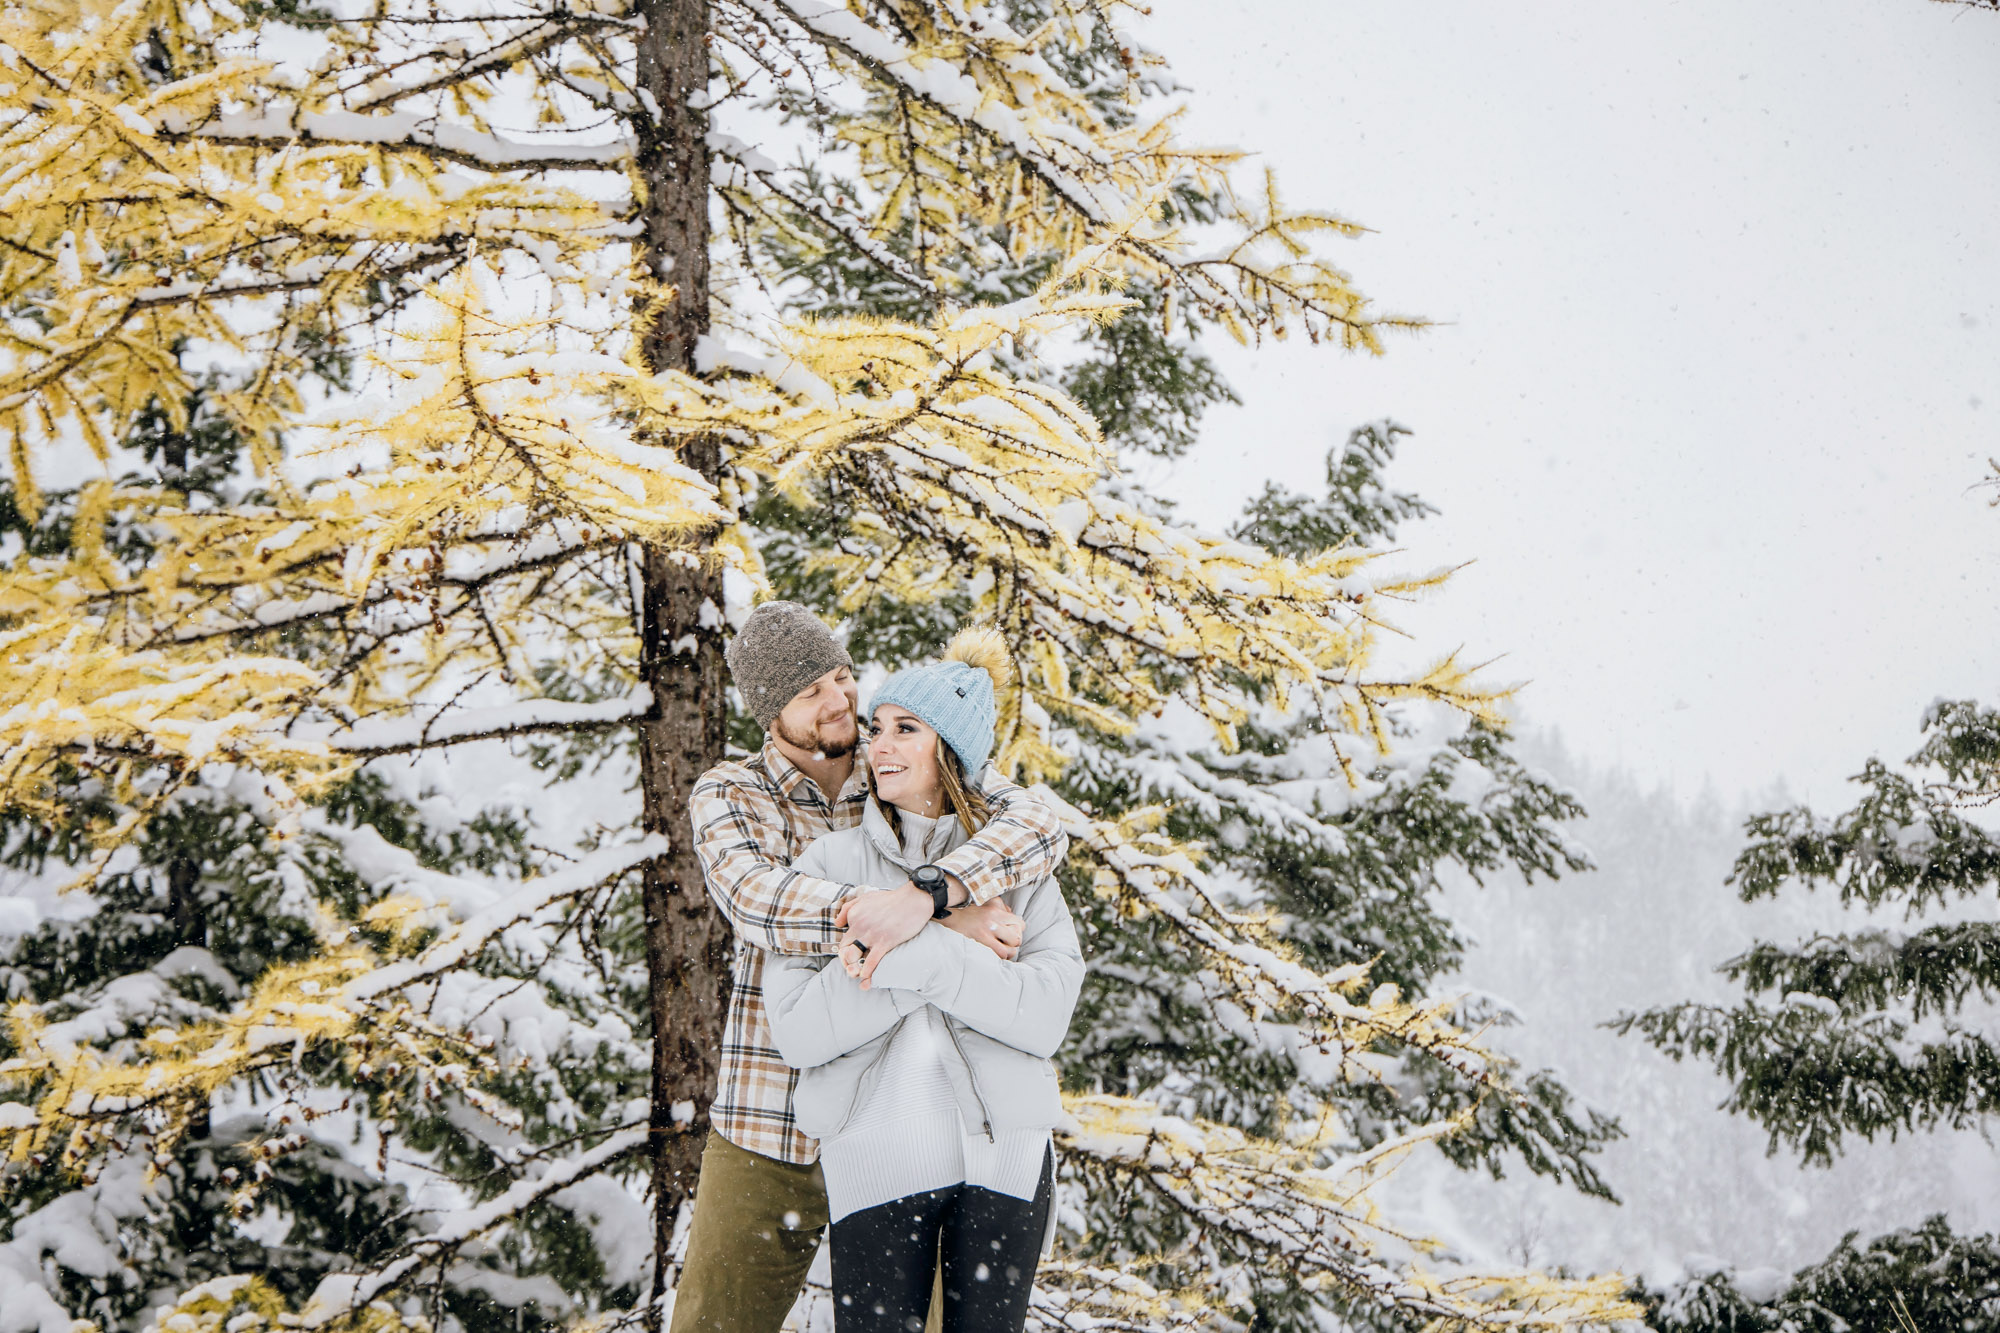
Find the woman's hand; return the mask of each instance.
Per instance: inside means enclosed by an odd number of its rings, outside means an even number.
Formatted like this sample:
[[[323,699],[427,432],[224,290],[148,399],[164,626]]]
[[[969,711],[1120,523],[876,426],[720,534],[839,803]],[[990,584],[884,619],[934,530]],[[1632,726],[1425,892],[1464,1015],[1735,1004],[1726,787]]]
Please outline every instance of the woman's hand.
[[[899,888],[861,893],[842,902],[834,924],[844,931],[838,953],[847,971],[867,988],[875,968],[891,949],[914,937],[932,917],[934,901],[929,893],[907,882]]]
[[[954,908],[937,923],[993,951],[1000,959],[1011,961],[1018,955],[1026,923],[998,897],[979,907],[963,906]],[[892,915],[869,922],[878,940],[886,932],[896,937],[895,943],[884,945],[863,942],[847,905],[843,906],[837,922],[847,928],[836,954],[845,971],[860,982],[863,990],[871,989],[872,975],[882,956],[915,933],[903,934],[904,922]],[[929,917],[916,922],[918,931],[929,921]]]
[[[1012,960],[1017,956],[1023,939],[1024,921],[998,897],[981,906],[953,908],[940,924],[991,950],[1003,960]]]

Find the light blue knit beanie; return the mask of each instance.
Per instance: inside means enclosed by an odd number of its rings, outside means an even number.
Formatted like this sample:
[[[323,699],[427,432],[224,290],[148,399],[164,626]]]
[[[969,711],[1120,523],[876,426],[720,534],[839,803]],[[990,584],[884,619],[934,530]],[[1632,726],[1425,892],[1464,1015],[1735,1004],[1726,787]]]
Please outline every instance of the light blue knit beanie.
[[[959,758],[969,777],[976,777],[992,754],[997,716],[996,685],[1011,662],[1003,639],[993,630],[970,630],[955,636],[939,662],[910,667],[891,676],[876,692],[869,705],[868,717],[886,703],[901,707],[928,724]]]

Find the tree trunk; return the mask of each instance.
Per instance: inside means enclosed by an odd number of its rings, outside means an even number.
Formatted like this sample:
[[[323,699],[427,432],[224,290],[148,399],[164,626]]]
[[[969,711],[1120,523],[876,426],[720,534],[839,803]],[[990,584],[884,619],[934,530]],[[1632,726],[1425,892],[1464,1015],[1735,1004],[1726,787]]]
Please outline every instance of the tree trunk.
[[[171,937],[180,945],[192,945],[205,948],[210,944],[208,914],[201,895],[202,861],[183,850],[172,857],[167,867],[168,896],[167,917]]]
[[[693,1193],[718,1070],[729,984],[730,929],[706,896],[686,805],[696,779],[724,756],[726,709],[719,568],[704,556],[705,540],[678,546],[648,545],[641,555],[642,676],[653,692],[654,711],[640,728],[643,827],[669,836],[671,849],[644,867],[644,907],[654,1053],[651,1088],[652,1190],[655,1207],[655,1281],[649,1326],[657,1326],[658,1296],[664,1290],[667,1251],[680,1207]],[[706,113],[689,104],[708,84],[709,0],[643,0],[638,9],[647,26],[638,39],[637,79],[649,108],[636,117],[642,261],[660,286],[674,289],[640,330],[642,351],[651,370],[693,370],[696,341],[709,326],[709,163]],[[713,481],[723,466],[717,441],[680,440],[682,460]]]

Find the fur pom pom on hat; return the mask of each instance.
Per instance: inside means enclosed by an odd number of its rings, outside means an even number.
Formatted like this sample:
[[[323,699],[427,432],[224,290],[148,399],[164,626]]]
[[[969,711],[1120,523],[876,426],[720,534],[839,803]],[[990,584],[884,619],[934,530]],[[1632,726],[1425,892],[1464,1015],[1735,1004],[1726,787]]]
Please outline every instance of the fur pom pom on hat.
[[[992,629],[968,629],[957,634],[947,646],[940,661],[905,669],[888,678],[869,703],[869,716],[886,703],[901,707],[928,724],[959,758],[969,776],[976,776],[991,756],[997,715],[997,693],[1011,678],[1012,660],[1004,637]]]

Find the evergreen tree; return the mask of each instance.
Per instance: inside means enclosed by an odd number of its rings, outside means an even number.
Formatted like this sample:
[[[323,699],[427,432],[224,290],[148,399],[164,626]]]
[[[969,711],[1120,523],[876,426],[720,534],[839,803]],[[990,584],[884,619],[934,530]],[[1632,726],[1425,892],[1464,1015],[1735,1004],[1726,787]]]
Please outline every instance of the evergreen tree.
[[[1734,1006],[1683,1004],[1621,1017],[1617,1023],[1675,1057],[1707,1059],[1732,1082],[1728,1108],[1749,1117],[1808,1163],[1829,1164],[1849,1134],[1869,1141],[1942,1127],[1975,1127],[2000,1106],[2000,1036],[1985,1022],[1983,1004],[2000,991],[2000,928],[1976,907],[2000,884],[2000,842],[1970,815],[2000,799],[2000,713],[1971,701],[1939,701],[1923,717],[1926,740],[1903,771],[1872,758],[1855,780],[1865,793],[1853,808],[1829,821],[1803,807],[1757,816],[1731,878],[1746,902],[1795,886],[1833,890],[1844,907],[1873,914],[1899,910],[1904,927],[1869,924],[1788,944],[1761,942],[1720,968],[1746,995]],[[1824,1262],[1799,1273],[1785,1291],[1742,1294],[1719,1275],[1657,1299],[1663,1325],[1680,1328],[1853,1327],[1867,1329],[1971,1327],[1991,1322],[2000,1308],[2000,1238],[1954,1236],[1942,1216],[1857,1247],[1852,1236]]]
[[[1505,759],[1491,698],[1450,658],[1410,677],[1374,670],[1377,601],[1409,585],[1379,573],[1368,538],[1411,509],[1350,485],[1322,504],[1272,499],[1250,540],[1190,531],[1118,482],[1119,446],[1172,453],[1225,387],[1187,340],[1195,326],[1376,349],[1387,325],[1311,244],[1354,227],[1232,186],[1233,155],[1179,142],[1158,65],[1098,5],[621,0],[551,6],[24,0],[0,11],[1,425],[9,434],[12,537],[0,603],[0,803],[28,920],[9,949],[0,1303],[13,1321],[206,1328],[542,1325],[604,1310],[655,1311],[713,1080],[729,942],[692,863],[683,805],[694,776],[722,755],[730,716],[719,651],[729,621],[761,587],[797,581],[883,662],[929,652],[944,621],[977,615],[1006,632],[1027,688],[1004,718],[1003,763],[1062,783],[1101,956],[1096,1035],[1074,1060],[1069,1165],[1091,1213],[1043,1292],[1040,1318],[1170,1328],[1348,1315],[1557,1328],[1619,1316],[1616,1284],[1427,1264],[1375,1204],[1371,1187],[1422,1142],[1492,1165],[1508,1146],[1593,1188],[1583,1154],[1607,1126],[1579,1121],[1553,1082],[1509,1079],[1428,986],[1458,945],[1422,899],[1437,863],[1561,865],[1560,800]],[[783,169],[723,126],[819,140],[814,160]],[[635,1228],[626,1177],[645,1158],[654,1222]],[[1103,1015],[1160,1025],[1162,1060]],[[64,489],[83,450],[116,477]]]
[[[2000,1236],[1957,1236],[1941,1216],[1859,1245],[1851,1232],[1827,1259],[1803,1269],[1777,1289],[1746,1283],[1725,1271],[1688,1281],[1664,1293],[1641,1293],[1650,1308],[1650,1325],[1670,1333],[1767,1333],[1903,1333],[1990,1328],[2000,1310]]]

